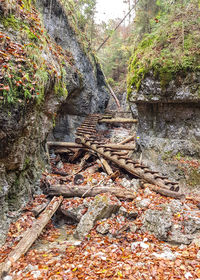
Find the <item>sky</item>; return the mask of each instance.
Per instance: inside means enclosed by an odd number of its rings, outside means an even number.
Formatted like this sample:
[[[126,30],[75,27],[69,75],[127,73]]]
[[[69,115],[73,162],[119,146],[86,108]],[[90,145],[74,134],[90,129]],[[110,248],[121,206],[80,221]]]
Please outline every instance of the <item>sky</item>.
[[[126,10],[127,12],[127,8],[126,6],[123,2],[123,0],[97,0],[97,9],[96,20],[98,23],[102,21],[108,21],[109,19],[118,18],[120,17],[121,19],[124,15],[124,11]]]

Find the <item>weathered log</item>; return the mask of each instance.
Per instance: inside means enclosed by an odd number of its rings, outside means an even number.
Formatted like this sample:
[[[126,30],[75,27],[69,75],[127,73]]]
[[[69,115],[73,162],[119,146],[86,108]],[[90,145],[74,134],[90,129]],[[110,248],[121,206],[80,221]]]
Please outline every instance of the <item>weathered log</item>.
[[[52,170],[52,174],[63,176],[68,176],[69,174],[65,172],[56,170]]]
[[[100,156],[99,157],[100,161],[107,174],[110,175],[113,173],[112,169],[106,160]]]
[[[116,188],[104,186],[104,187],[96,186],[89,191],[88,191],[90,188],[90,186],[73,187],[66,185],[50,185],[46,191],[49,195],[61,195],[67,198],[76,197],[82,197],[82,195],[86,193],[86,197],[93,197],[99,194],[109,192],[116,196],[116,197],[126,199],[134,199],[135,197],[135,195],[131,192],[125,189],[117,187]]]
[[[17,245],[9,254],[5,261],[1,264],[0,269],[0,279],[9,272],[12,265],[15,262],[23,255],[25,254],[38,237],[60,205],[63,199],[62,195],[61,197],[54,197],[49,204],[45,210],[33,224],[31,228],[28,229],[25,233],[23,237]]]
[[[120,176],[120,171],[118,170],[116,171],[109,176],[108,175],[108,179],[112,179],[113,181],[117,180],[115,179]]]
[[[71,142],[47,142],[47,145],[50,146],[62,147],[69,148],[84,148],[84,146],[80,144],[81,145]]]
[[[112,155],[123,156],[127,156],[129,152],[130,151],[121,151],[123,152],[118,151],[114,151],[113,153],[112,151]]]
[[[91,157],[91,153],[86,153],[82,159],[81,160],[80,166],[79,170],[75,173],[75,175],[88,168],[89,167],[90,167],[94,164],[92,163],[88,163],[87,160]]]
[[[36,206],[37,207],[32,208],[31,211],[34,215],[36,217],[46,208],[49,202],[45,202],[41,204]]]
[[[99,123],[137,123],[138,121],[137,119],[121,118],[114,118],[110,119],[101,119],[100,118]]]
[[[133,135],[129,137],[119,143],[118,144],[118,145],[122,145],[130,142],[133,140],[135,140],[135,135]]]
[[[75,153],[73,152],[77,149],[81,149],[78,147],[74,148],[72,150],[67,148],[58,148],[54,150],[55,154],[69,153],[67,154],[71,155],[73,153]],[[88,151],[88,149],[86,148],[80,148],[84,151]]]
[[[184,199],[185,197],[185,195],[180,193],[176,192],[161,188],[155,186],[151,189],[157,193],[161,194],[162,195],[178,199]]]
[[[73,156],[68,159],[70,160],[68,161],[73,162],[79,158],[82,154],[83,150],[81,149],[77,149],[79,150],[76,150]]]
[[[170,197],[178,199],[184,199],[185,197],[185,195],[180,193],[176,192],[166,189],[160,188],[157,186],[150,184],[143,184],[144,187],[148,187],[151,190],[164,196]]]
[[[133,150],[135,149],[135,145],[121,145],[110,143],[109,144],[101,145],[97,145],[100,147],[108,148],[116,150]]]

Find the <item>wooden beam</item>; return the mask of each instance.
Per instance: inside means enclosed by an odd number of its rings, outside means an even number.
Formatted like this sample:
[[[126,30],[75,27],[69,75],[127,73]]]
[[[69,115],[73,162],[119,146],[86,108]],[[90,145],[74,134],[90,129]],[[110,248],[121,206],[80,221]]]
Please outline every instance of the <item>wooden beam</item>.
[[[31,228],[28,229],[25,233],[23,237],[19,242],[15,248],[11,251],[6,259],[0,266],[0,279],[4,277],[9,272],[12,265],[14,263],[23,255],[25,254],[35,241],[41,233],[42,231],[49,221],[60,205],[63,200],[62,196],[58,197],[53,197],[53,198],[45,210],[39,217],[37,220],[35,220]]]
[[[108,163],[104,158],[99,155],[98,154],[100,161],[100,162],[103,167],[107,173],[109,175],[113,174],[113,173],[112,169]]]
[[[127,159],[118,159],[118,156],[114,155],[114,157],[110,152],[106,152],[105,149],[105,148],[97,146],[88,140],[83,139],[85,138],[80,138],[75,140],[78,142],[83,143],[86,147],[90,148],[104,157],[109,160],[126,170],[130,173],[137,177],[142,179],[147,182],[151,184],[159,186],[159,187],[164,189],[168,189],[164,182],[161,178],[154,178],[155,174],[148,173],[144,173],[146,172],[145,168],[141,167],[135,167],[135,166],[134,162],[127,163],[129,162],[125,160]]]
[[[121,145],[131,142],[133,140],[135,140],[136,135],[133,135],[129,137],[117,144]]]
[[[77,144],[72,142],[54,142],[50,141],[52,142],[47,142],[47,145],[50,146],[62,147],[69,148],[83,148],[85,147],[81,144]]]
[[[111,148],[109,149],[120,150],[134,150],[135,148],[135,144],[133,145],[121,145],[110,143],[111,144],[99,145],[98,146],[98,147]]]
[[[81,148],[85,149],[85,147],[84,145],[71,142],[47,142],[48,146],[60,147],[71,148]],[[133,145],[120,145],[111,143],[109,144],[101,144],[97,146],[101,147],[110,148],[116,150],[134,150],[135,148],[135,144]],[[67,152],[67,150],[65,151],[65,149],[63,149],[59,152],[63,151],[63,152]]]
[[[115,118],[111,119],[102,119],[97,122],[101,123],[137,123],[138,121],[137,119],[123,118]]]

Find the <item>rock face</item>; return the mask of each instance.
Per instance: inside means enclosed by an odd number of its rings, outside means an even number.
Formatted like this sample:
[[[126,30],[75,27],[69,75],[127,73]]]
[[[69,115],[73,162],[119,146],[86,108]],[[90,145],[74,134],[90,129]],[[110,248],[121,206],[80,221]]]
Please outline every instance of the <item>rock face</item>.
[[[130,96],[130,104],[137,104],[139,122],[138,127],[139,144],[143,153],[143,158],[147,164],[151,164],[158,168],[161,172],[170,174],[172,178],[179,179],[185,179],[181,171],[177,166],[166,162],[174,156],[187,156],[199,159],[200,151],[200,147],[199,143],[200,139],[200,94],[200,72],[187,73],[184,77],[178,76],[178,74],[174,80],[172,80],[166,88],[162,87],[160,82],[154,77],[152,73],[147,74],[145,78],[141,81],[141,85],[139,91],[133,90]],[[193,184],[199,185],[199,176]]]
[[[0,105],[0,203],[1,207],[0,212],[0,245],[4,242],[6,231],[10,222],[9,213],[17,210],[32,197],[32,193],[39,190],[36,183],[42,171],[45,167],[46,152],[45,151],[45,143],[48,136],[51,132],[56,121],[55,135],[56,133],[59,140],[66,140],[65,136],[71,138],[70,130],[72,126],[77,127],[82,120],[81,116],[93,112],[99,112],[103,111],[108,101],[108,94],[103,76],[99,65],[93,55],[87,55],[78,39],[74,30],[69,24],[69,21],[59,1],[48,1],[42,0],[37,2],[41,7],[43,14],[44,24],[48,31],[52,41],[56,41],[62,47],[64,52],[68,52],[73,60],[72,64],[67,61],[63,67],[66,74],[65,82],[68,93],[68,97],[59,95],[55,91],[55,78],[53,75],[48,77],[48,82],[44,83],[44,98],[39,106],[34,102],[30,102],[24,106],[19,103],[12,105]],[[58,63],[55,56],[48,50],[42,54],[44,60],[53,65],[57,69]],[[7,30],[0,22],[0,30],[5,33],[15,42],[18,42],[18,31],[14,31],[10,28]],[[55,115],[59,115],[59,119],[55,120]],[[50,12],[50,6],[54,7]],[[15,9],[10,12],[14,13]]]
[[[121,205],[120,201],[115,197],[108,194],[103,194],[95,197],[94,201],[92,204],[88,209],[87,213],[82,217],[76,229],[75,236],[77,238],[81,238],[87,235],[94,225],[97,220],[100,220],[105,218],[109,218],[112,214],[117,212],[119,209]]]
[[[53,0],[53,10],[52,7],[52,0],[38,0],[38,4],[40,5],[45,27],[50,35],[63,49],[71,52],[72,53],[75,65],[81,75],[81,90],[75,90],[70,93],[68,98],[68,102],[63,105],[60,109],[60,116],[56,122],[56,125],[53,134],[55,138],[60,140],[73,139],[75,129],[79,125],[82,120],[80,117],[90,113],[103,112],[108,103],[109,99],[108,91],[106,85],[102,71],[95,57],[91,54],[85,54],[89,50],[84,50],[78,39],[78,36],[70,23],[70,19],[67,17],[63,7],[58,0]]]

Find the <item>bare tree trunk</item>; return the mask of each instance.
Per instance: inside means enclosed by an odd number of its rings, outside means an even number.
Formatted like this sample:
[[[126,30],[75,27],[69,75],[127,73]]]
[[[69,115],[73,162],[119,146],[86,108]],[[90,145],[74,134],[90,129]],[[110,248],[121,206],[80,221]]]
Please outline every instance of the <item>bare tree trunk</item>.
[[[65,185],[51,185],[47,188],[46,192],[50,195],[61,195],[67,198],[76,197],[81,197],[85,194],[85,197],[93,197],[99,194],[108,192],[114,195],[119,198],[126,199],[134,199],[135,195],[131,192],[123,188],[115,187],[108,187],[106,186],[102,187],[98,186],[91,189],[90,186],[73,187]]]

